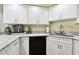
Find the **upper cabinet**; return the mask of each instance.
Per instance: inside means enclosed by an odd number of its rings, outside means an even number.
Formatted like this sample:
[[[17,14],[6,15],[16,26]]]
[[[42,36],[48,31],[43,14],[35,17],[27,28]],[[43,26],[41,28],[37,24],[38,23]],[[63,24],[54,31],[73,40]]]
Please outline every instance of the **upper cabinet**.
[[[49,21],[52,21],[65,19],[73,18],[77,18],[77,5],[75,4],[59,4],[61,5],[57,5],[53,7],[50,7],[49,10]]]
[[[4,23],[13,24],[48,24],[48,8],[41,7],[33,6],[29,5],[31,6],[27,5],[23,5],[19,4],[18,5],[14,4],[4,4],[3,7],[3,13]]]
[[[43,7],[32,6],[28,6],[28,24],[48,24],[48,9]]]
[[[20,5],[18,8],[18,19],[20,24],[27,24],[27,5]]]
[[[4,4],[3,7],[3,21],[4,23],[13,24],[27,24],[27,6],[26,5],[22,5],[10,4]]]
[[[77,17],[78,15],[77,19],[77,23],[79,23],[79,4],[77,4]]]

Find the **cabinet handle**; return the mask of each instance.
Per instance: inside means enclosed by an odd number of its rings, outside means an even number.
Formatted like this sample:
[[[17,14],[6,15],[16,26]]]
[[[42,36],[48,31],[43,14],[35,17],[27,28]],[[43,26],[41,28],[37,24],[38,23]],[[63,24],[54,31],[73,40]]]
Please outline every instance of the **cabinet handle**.
[[[60,45],[60,49],[62,49],[62,45]]]
[[[62,49],[62,45],[58,45],[58,48],[61,49]]]
[[[59,44],[58,47],[59,49]]]

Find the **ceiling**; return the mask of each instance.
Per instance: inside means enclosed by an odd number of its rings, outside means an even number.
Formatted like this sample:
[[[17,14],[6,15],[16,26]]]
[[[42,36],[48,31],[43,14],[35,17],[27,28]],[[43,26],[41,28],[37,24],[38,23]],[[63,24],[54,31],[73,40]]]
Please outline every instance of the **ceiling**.
[[[49,7],[57,5],[58,4],[30,4],[32,5],[44,7]]]

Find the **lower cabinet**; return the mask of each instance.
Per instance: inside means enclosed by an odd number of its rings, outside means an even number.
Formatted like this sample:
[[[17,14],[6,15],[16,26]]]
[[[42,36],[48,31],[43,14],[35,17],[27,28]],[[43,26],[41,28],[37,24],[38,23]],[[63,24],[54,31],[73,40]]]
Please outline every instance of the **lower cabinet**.
[[[77,40],[73,40],[73,55],[79,55],[79,41]]]
[[[17,39],[12,43],[10,45],[10,55],[19,55],[20,54],[20,50],[19,39]]]
[[[20,46],[21,51],[20,49],[21,56],[22,55],[29,55],[29,37],[21,37],[20,41],[21,40],[20,44],[21,42]]]
[[[9,55],[10,53],[10,46],[8,46],[6,47],[1,50],[0,51],[0,55]]]
[[[0,50],[0,55],[19,55],[20,54],[19,43],[19,39],[16,39],[16,40],[4,48]]]
[[[71,42],[70,45],[68,41],[68,44],[66,40],[66,42],[64,41],[63,40],[65,38],[58,38],[54,37],[56,38],[50,37],[52,38],[48,37],[47,40],[47,51],[46,49],[47,55],[72,55],[72,40],[70,38]],[[61,40],[61,39],[62,39],[62,40]]]
[[[60,50],[58,47],[58,43],[56,42],[47,41],[47,55],[56,55],[60,54],[59,51],[60,53],[59,49]]]
[[[61,55],[72,55],[72,45],[70,44],[61,43],[60,46],[61,53],[60,51]]]
[[[4,48],[0,50],[0,55],[29,55],[29,37],[20,37],[22,38],[18,38],[10,44]]]

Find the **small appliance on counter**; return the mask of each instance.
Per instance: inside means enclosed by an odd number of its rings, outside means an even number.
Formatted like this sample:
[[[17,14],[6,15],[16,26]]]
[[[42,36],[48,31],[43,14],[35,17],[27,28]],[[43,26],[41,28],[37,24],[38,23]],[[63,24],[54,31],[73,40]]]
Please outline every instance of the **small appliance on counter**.
[[[12,25],[12,32],[15,33],[24,33],[24,29],[22,25]]]
[[[12,32],[10,27],[8,25],[5,29],[5,34],[11,34]]]

